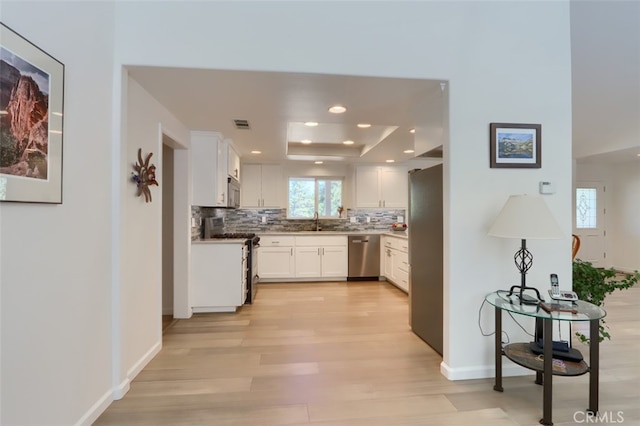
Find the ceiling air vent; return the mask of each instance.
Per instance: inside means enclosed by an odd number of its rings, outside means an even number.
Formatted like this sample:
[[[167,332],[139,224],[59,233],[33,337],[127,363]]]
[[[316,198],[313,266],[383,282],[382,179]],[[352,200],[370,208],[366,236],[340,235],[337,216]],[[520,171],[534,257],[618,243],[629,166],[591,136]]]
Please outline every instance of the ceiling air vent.
[[[242,130],[246,130],[250,129],[250,125],[248,121],[249,120],[239,119],[234,119],[234,124],[236,128]]]

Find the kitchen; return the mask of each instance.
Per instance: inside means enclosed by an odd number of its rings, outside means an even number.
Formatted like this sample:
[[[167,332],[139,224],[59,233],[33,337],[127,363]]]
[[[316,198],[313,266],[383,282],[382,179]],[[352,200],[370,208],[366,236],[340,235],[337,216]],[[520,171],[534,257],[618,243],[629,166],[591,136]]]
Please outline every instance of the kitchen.
[[[375,275],[409,292],[408,243],[390,247],[402,232],[391,231],[393,223],[409,223],[409,170],[426,168],[441,163],[448,89],[446,82],[434,80],[400,79],[308,74],[131,67],[130,75],[192,128],[190,135],[191,214],[190,294],[176,296],[188,303],[188,312],[235,311],[257,287],[251,282],[297,281],[348,280],[348,234],[382,234]],[[226,297],[233,295],[235,301],[199,300],[198,277],[210,276],[213,270],[209,264],[193,270],[196,257],[219,257],[200,255],[207,245],[199,241],[204,235],[205,218],[215,216],[224,220],[217,234],[256,234],[261,240],[253,258],[256,265],[251,272],[235,272],[237,285]],[[304,186],[311,179],[340,186],[339,197],[319,207],[317,203],[309,210],[295,212],[289,196],[292,179]],[[174,307],[170,280],[163,280],[163,314],[178,312],[181,318],[186,310]],[[331,248],[315,240],[321,235],[308,235],[305,242],[299,232],[315,230],[319,223],[323,239],[330,239]],[[275,243],[266,234],[288,232],[288,242]],[[327,110],[334,103],[345,104],[346,111],[336,114]],[[322,267],[337,262],[332,272],[322,271]],[[235,246],[239,254],[245,240],[240,239]],[[208,91],[193,91],[192,87],[209,87]],[[319,210],[319,219],[314,222],[314,213]],[[306,252],[306,270],[301,269]],[[329,253],[334,253],[333,261],[329,261]]]
[[[313,213],[321,209],[317,205],[297,216],[293,212],[289,197],[291,178],[301,185],[312,179],[341,184],[340,202],[319,214],[323,231],[360,232],[390,232],[393,222],[410,222],[408,198],[408,171],[441,163],[448,109],[448,82],[440,80],[391,78],[321,74],[224,70],[209,70],[128,66],[130,77],[191,129],[188,166],[175,176],[182,181],[188,173],[191,213],[191,240],[202,234],[202,218],[213,215],[225,215],[222,233],[254,233],[262,237],[261,256],[257,256],[259,275],[265,285],[268,280],[320,279],[323,275],[311,272],[296,276],[294,258],[267,264],[281,269],[274,272],[260,265],[274,248],[265,247],[264,231],[279,232],[314,228]],[[187,319],[193,311],[195,273],[188,278],[163,279],[163,313]],[[392,275],[405,287],[409,286],[408,267]],[[288,245],[289,252],[312,252],[309,247],[324,248],[312,243],[305,248]],[[203,244],[192,243],[185,266],[192,268],[193,250]],[[337,113],[329,112],[329,107],[338,103],[346,109]],[[215,212],[205,211],[204,216],[194,208],[215,208]],[[335,278],[346,279],[348,274],[335,272]],[[336,218],[338,206],[343,208],[342,219]],[[234,309],[241,304],[237,301],[225,309]],[[174,229],[182,228],[182,223],[174,220]],[[229,191],[230,182],[241,189]],[[184,214],[174,209],[176,219]],[[175,257],[183,258],[183,253],[174,253]],[[229,209],[229,201],[238,209]]]
[[[245,304],[259,303],[258,287],[277,282],[306,282],[310,285],[324,281],[341,282],[383,279],[408,294],[410,290],[409,237],[412,231],[422,232],[421,228],[407,227],[410,204],[409,168],[416,169],[418,162],[388,165],[362,164],[305,165],[241,163],[234,141],[216,132],[193,131],[191,149],[193,169],[193,200],[191,226],[192,244],[191,261],[192,281],[191,306],[194,313],[221,312],[235,312]],[[320,204],[316,198],[311,218],[294,205],[292,180],[332,181],[340,189]],[[441,353],[441,338],[427,342]],[[430,166],[441,163],[439,158],[421,161]],[[422,337],[419,324],[415,333]],[[426,235],[416,234],[423,242]],[[439,298],[430,297],[432,305]]]

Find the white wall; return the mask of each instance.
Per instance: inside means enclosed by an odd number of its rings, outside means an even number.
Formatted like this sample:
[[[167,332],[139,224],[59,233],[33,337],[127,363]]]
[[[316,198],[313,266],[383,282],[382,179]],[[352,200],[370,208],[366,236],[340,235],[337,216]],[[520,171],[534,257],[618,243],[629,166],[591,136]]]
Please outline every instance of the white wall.
[[[640,77],[640,2],[636,1],[571,1],[571,32],[580,36],[574,37],[572,44],[573,83],[574,157],[581,158],[591,155],[638,147],[640,139]]]
[[[92,421],[88,412],[101,412],[111,401],[111,209],[111,169],[113,54],[113,5],[108,3],[1,2],[1,21],[65,64],[63,159],[63,205],[0,203],[0,263],[2,361],[0,366],[1,400],[0,425],[67,425]]]
[[[539,180],[556,182],[557,193],[546,198],[568,238],[563,241],[530,242],[536,263],[529,276],[530,284],[546,288],[550,270],[567,277],[570,272],[571,196],[571,94],[568,2],[366,2],[333,3],[319,2],[235,2],[118,3],[117,61],[125,64],[368,75],[388,77],[437,78],[450,80],[450,145],[445,148],[445,178],[446,292],[444,370],[449,378],[465,378],[490,375],[493,363],[492,340],[482,337],[476,328],[477,310],[485,293],[517,282],[518,276],[511,259],[519,243],[486,237],[487,229],[510,193],[536,193]],[[542,168],[537,170],[489,169],[488,127],[490,122],[541,123],[543,138]],[[171,22],[174,29],[168,33],[160,22]],[[537,24],[523,26],[522,16]]]
[[[640,166],[637,161],[616,165],[613,174],[612,200],[615,207],[611,212],[612,218],[612,226],[609,234],[611,254],[610,258],[611,266],[619,270],[630,272],[640,269],[640,221],[639,217],[640,207]]]
[[[168,132],[173,140],[184,147],[188,147],[188,130],[134,80],[129,77],[123,86],[126,94],[123,127],[126,131],[126,139],[122,141],[121,161],[122,169],[120,180],[121,194],[121,222],[119,238],[120,279],[116,284],[119,296],[117,302],[119,323],[116,331],[119,335],[120,355],[120,364],[114,379],[118,398],[128,387],[130,382],[161,348],[162,266],[162,231],[161,227],[162,191],[157,187],[151,186],[152,202],[146,204],[144,196],[136,197],[136,186],[131,180],[132,165],[137,161],[137,151],[141,147],[143,159],[149,152],[153,153],[150,163],[162,166],[162,131]],[[158,181],[163,182],[162,168],[158,168]]]
[[[606,188],[604,195],[604,205],[606,212],[604,217],[606,230],[605,247],[606,253],[605,266],[629,272],[640,269],[640,222],[637,217],[640,210],[640,168],[635,160],[627,163],[578,163],[575,169],[577,182],[582,181],[594,181],[601,182]]]

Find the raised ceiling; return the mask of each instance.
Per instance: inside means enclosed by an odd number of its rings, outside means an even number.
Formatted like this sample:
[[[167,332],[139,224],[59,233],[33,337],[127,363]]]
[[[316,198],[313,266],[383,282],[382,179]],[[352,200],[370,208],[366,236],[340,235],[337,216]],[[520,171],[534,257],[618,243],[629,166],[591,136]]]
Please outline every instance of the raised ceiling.
[[[254,155],[257,161],[313,160],[363,162],[405,161],[421,153],[404,153],[414,149],[414,134],[409,131],[423,124],[416,120],[423,120],[425,105],[434,101],[428,108],[442,109],[441,80],[429,80],[299,73],[191,69],[158,67],[128,67],[129,74],[190,129],[217,131],[233,141],[244,160]],[[341,114],[329,113],[328,108],[336,104],[344,105],[348,110]],[[304,122],[318,122],[317,127],[306,126]],[[244,126],[236,126],[236,120],[245,120]],[[371,124],[369,128],[359,128],[357,124]],[[302,140],[310,140],[311,144],[303,144]],[[344,141],[354,141],[350,146]],[[260,151],[259,155],[250,153]]]

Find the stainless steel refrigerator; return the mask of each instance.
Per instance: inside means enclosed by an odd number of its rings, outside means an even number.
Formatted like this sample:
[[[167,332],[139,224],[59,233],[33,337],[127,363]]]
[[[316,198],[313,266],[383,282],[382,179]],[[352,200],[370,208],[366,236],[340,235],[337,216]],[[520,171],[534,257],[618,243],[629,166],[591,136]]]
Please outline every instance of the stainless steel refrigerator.
[[[437,352],[442,355],[443,345],[443,168],[441,164],[426,169],[414,170],[409,173],[409,213],[408,218],[410,281],[410,324],[412,331],[433,348]]]

